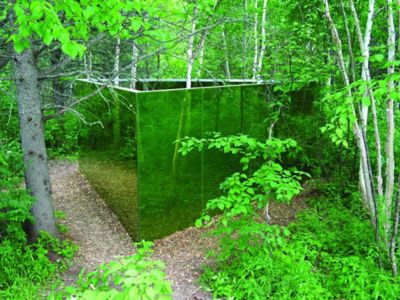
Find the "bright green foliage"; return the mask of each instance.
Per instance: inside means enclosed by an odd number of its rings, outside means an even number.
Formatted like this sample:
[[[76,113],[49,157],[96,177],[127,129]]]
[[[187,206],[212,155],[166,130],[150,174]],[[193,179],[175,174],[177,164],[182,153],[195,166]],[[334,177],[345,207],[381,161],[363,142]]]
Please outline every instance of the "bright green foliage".
[[[47,47],[54,42],[58,41],[61,45],[64,53],[73,58],[78,56],[82,56],[86,48],[80,41],[83,40],[88,40],[93,32],[92,29],[97,28],[99,32],[108,32],[113,35],[119,34],[122,36],[129,36],[129,29],[136,30],[142,25],[140,18],[131,18],[131,24],[126,28],[122,29],[123,22],[126,22],[126,16],[133,11],[140,11],[142,5],[140,1],[77,1],[73,0],[67,1],[62,1],[18,0],[12,7],[15,13],[16,18],[15,23],[18,29],[10,38],[14,43],[14,47],[18,53],[30,47],[30,39],[35,35],[39,37]],[[8,9],[12,8],[10,4]]]
[[[215,266],[206,268],[201,281],[212,290],[215,298],[253,299],[397,299],[400,292],[400,286],[397,280],[392,278],[391,273],[380,269],[376,262],[376,252],[374,246],[374,235],[365,215],[360,215],[355,211],[347,208],[337,199],[321,197],[315,199],[311,209],[302,213],[298,220],[287,228],[257,223],[249,223],[242,220],[237,220],[231,224],[230,228],[220,228],[214,232],[220,237],[220,250],[211,255],[217,261]]]
[[[48,151],[48,155],[51,159],[54,158],[59,158],[67,156],[67,157],[72,158],[76,156],[78,151],[78,139],[80,126],[79,121],[75,116],[69,115],[65,115],[53,120],[48,121],[46,124],[46,133],[45,131],[46,144]]]
[[[240,156],[240,162],[244,173],[237,172],[226,178],[220,186],[220,188],[225,194],[217,198],[209,200],[206,206],[206,211],[213,211],[217,209],[223,212],[220,222],[226,226],[237,217],[245,217],[250,219],[255,216],[258,209],[262,209],[267,205],[268,201],[273,199],[280,202],[288,202],[302,190],[299,181],[306,173],[298,171],[295,169],[289,170],[284,168],[279,162],[283,153],[291,151],[295,152],[297,148],[297,143],[293,140],[289,140],[269,139],[263,142],[245,135],[221,137],[219,133],[215,133],[210,139],[183,138],[180,142],[182,146],[180,152],[184,155],[194,149],[201,150],[205,145],[209,149],[215,148],[225,153],[229,153]],[[206,214],[195,223],[199,226],[203,223],[211,220],[210,215]]]
[[[27,245],[27,237],[23,227],[24,221],[32,221],[30,210],[33,200],[24,189],[20,188],[21,180],[21,175],[23,170],[22,157],[21,151],[17,142],[4,139],[0,139],[0,253],[0,298],[13,300],[16,299],[38,299],[41,288],[53,277],[57,270],[65,270],[67,264],[62,258],[71,259],[78,248],[67,241],[61,241],[47,234],[43,233],[34,244]],[[47,255],[50,250],[61,258],[55,263],[51,262]]]
[[[327,299],[328,291],[321,286],[318,277],[311,276],[314,268],[306,259],[307,249],[301,245],[290,245],[286,237],[290,234],[286,228],[282,230],[277,226],[270,226],[266,224],[244,222],[239,220],[232,224],[231,230],[217,231],[217,234],[223,234],[220,241],[220,252],[211,256],[217,260],[216,268],[208,268],[202,277],[202,281],[212,289],[214,297],[224,297],[236,299]],[[238,238],[232,238],[232,233],[236,234]]]
[[[195,149],[200,150],[204,147],[216,148],[226,153],[238,154],[245,173],[236,173],[227,178],[220,186],[225,195],[207,202],[207,212],[222,211],[221,217],[215,219],[217,224],[216,228],[212,233],[219,238],[219,247],[210,253],[214,263],[211,268],[207,266],[201,280],[212,292],[215,298],[232,299],[396,299],[400,291],[399,284],[386,270],[382,270],[377,263],[377,252],[374,241],[374,233],[365,212],[360,209],[359,195],[348,187],[346,200],[339,199],[339,189],[331,185],[321,191],[325,196],[321,195],[310,204],[313,208],[301,214],[298,221],[287,228],[269,225],[261,220],[259,211],[271,199],[287,202],[302,189],[298,181],[304,173],[292,170],[286,170],[278,163],[283,153],[296,147],[296,143],[292,140],[285,141],[273,139],[263,143],[246,136],[237,136],[223,137],[215,133],[210,139],[202,139],[186,138],[181,141],[183,155]],[[198,220],[197,225],[210,224],[213,220],[210,215],[206,214]]]
[[[190,137],[186,137],[179,141],[183,147],[180,150],[183,156],[194,149],[201,150],[205,145],[209,149],[214,149],[214,148],[223,152],[241,156],[240,161],[243,167],[243,171],[247,170],[251,161],[261,158],[265,160],[281,160],[282,153],[291,151],[292,155],[295,154],[298,149],[296,141],[289,139],[285,140],[275,139],[269,139],[265,141],[258,141],[257,139],[244,135],[222,137],[220,133],[210,133],[210,138],[200,139]]]
[[[169,282],[165,280],[164,265],[161,261],[151,260],[152,246],[152,242],[143,242],[138,244],[137,254],[123,258],[119,261],[114,261],[99,267],[94,271],[81,277],[78,283],[78,288],[70,287],[66,288],[66,295],[67,299],[77,298],[82,300],[87,299],[113,299],[128,300],[132,299],[143,300],[163,300],[172,299],[172,290]],[[52,299],[64,299],[62,295],[55,295]]]
[[[336,65],[335,52],[323,12],[322,1],[269,0],[267,9],[266,48],[262,73],[263,78],[276,80],[281,83],[273,88],[279,101],[272,101],[265,125],[277,122],[273,133],[280,137],[285,123],[289,129],[286,136],[298,140],[303,150],[292,139],[260,141],[246,135],[222,137],[216,134],[204,139],[184,138],[179,151],[184,155],[193,150],[216,149],[231,156],[237,156],[243,170],[227,177],[220,186],[222,196],[210,200],[198,225],[211,222],[214,212],[221,212],[215,233],[220,239],[220,248],[214,257],[216,264],[205,272],[203,280],[213,291],[214,297],[241,299],[397,299],[400,292],[399,283],[377,265],[377,252],[372,230],[358,197],[350,197],[352,180],[357,176],[358,158],[354,151],[355,140],[350,133],[354,120],[348,104],[371,106],[371,99],[366,97],[367,83],[359,78],[362,59],[354,27],[354,21],[347,2],[343,1],[351,35],[349,45],[345,41],[346,32],[338,1],[331,1],[332,12],[342,40],[343,53],[354,52],[356,75],[350,86],[344,88]],[[35,40],[38,69],[53,63],[50,55],[57,46],[70,58],[81,57],[90,44],[107,33],[114,37],[107,42],[114,44],[96,44],[91,51],[96,72],[109,74],[113,63],[110,57],[117,36],[122,39],[121,64],[127,66],[132,62],[130,41],[123,40],[132,36],[139,47],[141,57],[162,49],[153,61],[139,60],[138,77],[183,77],[186,71],[187,37],[191,27],[194,1],[130,0],[101,1],[75,0],[17,0],[1,4],[0,21],[5,24],[0,30],[1,40],[12,41],[17,52],[23,52]],[[35,245],[26,246],[26,237],[22,227],[23,222],[31,219],[29,211],[32,200],[25,191],[19,189],[23,167],[18,141],[18,122],[13,98],[14,87],[6,81],[0,81],[1,96],[0,109],[0,235],[0,298],[19,299],[36,299],[38,288],[64,264],[51,264],[46,255],[49,249],[70,258],[76,248],[43,235]],[[222,1],[218,9],[214,9],[215,0],[198,0],[197,24],[194,49],[200,53],[200,36],[207,30],[203,63],[197,55],[192,76],[224,78],[225,74],[221,52],[221,33],[226,34],[227,52],[232,78],[250,78],[255,40],[253,34],[254,0],[249,0],[246,12],[241,1]],[[145,245],[136,255],[101,267],[95,272],[83,277],[78,288],[69,290],[69,297],[73,294],[85,299],[157,299],[170,298],[171,293],[160,264],[149,259],[149,244]],[[295,160],[296,167],[302,164],[317,170],[313,174],[339,174],[341,186],[324,197],[319,197],[289,230],[260,223],[259,213],[271,199],[287,203],[301,191],[300,181],[306,174],[290,168],[293,156],[307,156],[304,145],[314,149],[315,156]],[[386,104],[389,80],[399,81],[399,74],[384,76],[387,67],[386,56],[385,9],[380,9],[374,18],[370,64],[374,79],[368,83],[377,101],[378,122],[384,148]],[[77,130],[82,130],[77,121],[67,118],[59,122],[49,121],[46,126],[46,138],[50,157],[75,154],[77,150]],[[315,87],[324,86],[320,108],[324,115],[320,120],[304,118],[290,102],[290,93],[315,82]],[[128,128],[117,158],[132,159],[137,155],[132,150],[137,141],[132,138],[134,128]],[[321,131],[338,146],[336,151],[320,142],[303,141],[313,135],[317,124],[326,124]],[[354,1],[363,27],[366,21],[367,11],[364,1]],[[373,127],[368,123],[366,130],[368,149],[376,149],[372,137]],[[160,161],[158,156],[156,168],[149,170],[146,178],[159,177]],[[167,115],[160,104],[163,117],[153,123],[158,126],[166,124]],[[166,186],[152,184],[149,198]],[[296,117],[285,119],[284,110],[295,110]],[[372,166],[376,165],[376,154],[372,152],[369,157]],[[398,103],[399,93],[394,91],[389,95]],[[10,77],[10,63],[1,77]],[[351,57],[345,57],[347,69],[352,67]],[[305,135],[294,138],[293,127]],[[10,15],[15,17],[14,24],[6,24]],[[187,119],[196,124],[196,113]],[[205,171],[205,180],[216,174]],[[385,8],[385,1],[377,1],[377,6]],[[178,194],[171,188],[172,200]],[[49,83],[41,79],[44,90]],[[348,197],[338,201],[339,194]],[[199,188],[193,194],[202,194]],[[400,146],[395,144],[397,154]]]
[[[0,248],[0,262],[2,267],[0,270],[0,299],[37,299],[39,289],[53,276],[58,266],[52,263],[47,256],[48,250],[39,242],[31,246],[26,246],[26,241],[22,240],[10,239],[6,238],[1,241]]]
[[[66,259],[72,259],[78,247],[67,241],[61,241],[45,233],[41,234],[38,239],[34,244],[27,245],[26,237],[22,232],[19,236],[14,233],[1,239],[0,248],[0,263],[2,267],[0,270],[0,298],[13,300],[16,299],[38,299],[39,295],[43,293],[49,281],[54,278],[56,274],[67,269]],[[60,257],[56,262],[52,262],[48,257],[49,250]]]
[[[23,234],[21,224],[26,221],[31,219],[29,211],[32,204],[33,200],[27,193],[25,190],[17,188],[19,181],[18,175],[20,175],[22,171],[22,157],[18,143],[12,141],[8,143],[0,148],[0,184],[1,188],[0,193],[0,241],[4,237],[10,234],[14,235],[19,239]],[[0,147],[2,141],[0,139]]]

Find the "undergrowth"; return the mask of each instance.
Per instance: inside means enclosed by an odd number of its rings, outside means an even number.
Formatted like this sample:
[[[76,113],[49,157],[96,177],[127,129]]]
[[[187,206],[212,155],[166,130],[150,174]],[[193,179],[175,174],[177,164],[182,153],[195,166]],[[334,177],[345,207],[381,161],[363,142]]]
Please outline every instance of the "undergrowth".
[[[310,208],[299,214],[297,220],[286,228],[284,227],[240,219],[233,221],[228,227],[220,226],[212,233],[219,237],[219,249],[209,254],[215,263],[211,267],[207,267],[201,278],[202,284],[212,292],[215,298],[238,299],[397,299],[400,294],[400,282],[391,276],[391,272],[379,267],[373,232],[367,218],[361,212],[348,207],[348,202],[336,197],[321,195],[309,202]]]
[[[33,200],[21,186],[21,179],[23,168],[21,152],[18,143],[13,141],[5,142],[0,139],[0,262],[0,299],[10,299],[14,300],[37,299],[41,298],[47,285],[54,279],[56,274],[67,268],[67,260],[72,258],[76,250],[76,246],[67,241],[61,241],[45,233],[41,234],[36,242],[29,244],[23,227],[25,222],[33,221],[30,211]],[[54,261],[49,259],[49,252],[53,253]]]
[[[379,267],[373,232],[367,218],[360,213],[349,208],[342,199],[321,196],[311,201],[309,209],[299,214],[298,219],[288,227],[271,226],[264,223],[236,220],[227,228],[220,227],[213,233],[219,237],[219,250],[210,254],[216,264],[211,267],[207,267],[201,278],[202,284],[212,291],[215,299],[397,299],[400,294],[400,285],[398,280],[392,277],[391,272]]]
[[[18,142],[6,140],[0,137],[0,299],[20,300],[53,299],[158,299],[171,299],[172,292],[170,284],[165,278],[163,262],[151,259],[152,243],[146,242],[139,245],[137,253],[114,262],[99,266],[96,270],[87,274],[82,271],[77,286],[64,288],[59,276],[68,269],[69,264],[78,247],[66,240],[60,240],[42,231],[35,243],[28,243],[28,238],[24,228],[24,223],[34,221],[30,212],[34,200],[21,185],[23,173],[23,166],[21,150]],[[58,157],[65,153],[71,153],[67,144],[50,154]],[[69,229],[59,221],[57,226],[60,233],[67,233]],[[55,211],[56,218],[60,220],[66,217],[63,212]]]
[[[50,298],[55,300],[62,299],[76,299],[89,300],[93,299],[122,300],[167,300],[172,299],[172,292],[171,285],[166,279],[163,262],[151,259],[153,243],[149,242],[136,243],[138,250],[134,255],[125,257],[107,264],[100,265],[92,272],[86,274],[82,271],[76,286],[70,286],[65,288],[63,292],[55,294]]]
[[[196,226],[208,226],[214,223],[216,228],[211,233],[218,238],[219,243],[217,249],[210,253],[212,264],[206,268],[201,278],[202,284],[213,293],[214,299],[393,299],[397,299],[400,294],[400,282],[392,276],[390,270],[380,267],[373,231],[355,188],[350,185],[344,189],[337,184],[326,184],[321,186],[319,196],[309,202],[309,208],[298,216],[297,221],[287,227],[273,226],[268,224],[268,201],[288,202],[301,191],[300,180],[308,175],[293,168],[286,170],[281,161],[281,155],[297,152],[297,143],[292,140],[270,139],[264,142],[244,135],[223,137],[216,133],[211,137],[202,139],[186,138],[180,141],[182,154],[195,150],[216,148],[223,152],[239,156],[243,171],[228,176],[220,186],[222,195],[208,201],[204,214],[197,222]],[[210,216],[215,210],[220,211],[220,217],[215,219]]]

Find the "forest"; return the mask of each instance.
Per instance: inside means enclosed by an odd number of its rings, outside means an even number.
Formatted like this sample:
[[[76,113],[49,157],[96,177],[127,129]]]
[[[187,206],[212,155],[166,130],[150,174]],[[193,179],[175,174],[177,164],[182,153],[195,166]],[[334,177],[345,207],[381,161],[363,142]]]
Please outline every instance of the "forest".
[[[0,299],[131,299],[135,300],[190,299],[400,299],[399,263],[400,179],[400,130],[400,0],[0,0]]]

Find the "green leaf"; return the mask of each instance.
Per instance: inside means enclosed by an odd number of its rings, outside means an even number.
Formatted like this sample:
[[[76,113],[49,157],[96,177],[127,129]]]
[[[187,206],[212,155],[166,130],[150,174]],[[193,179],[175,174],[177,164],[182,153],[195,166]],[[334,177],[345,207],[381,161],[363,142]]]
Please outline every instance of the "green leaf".
[[[338,138],[341,139],[343,138],[343,130],[339,128],[335,128],[337,129],[335,131]]]
[[[49,30],[47,30],[44,35],[43,37],[43,41],[46,46],[48,46],[52,43],[53,39],[53,36],[51,31]]]
[[[376,54],[375,56],[374,54],[371,58],[371,61],[381,62],[384,60],[385,56],[382,54]]]
[[[141,19],[137,17],[133,17],[131,20],[131,27],[130,25],[131,30],[135,31],[135,32],[139,31],[139,30],[142,26],[143,24],[142,19]]]
[[[67,55],[74,59],[75,58],[76,58],[78,54],[78,51],[77,46],[70,42],[67,43],[62,45],[62,51]]]
[[[134,286],[130,288],[128,295],[130,299],[139,299],[140,295],[138,287]]]

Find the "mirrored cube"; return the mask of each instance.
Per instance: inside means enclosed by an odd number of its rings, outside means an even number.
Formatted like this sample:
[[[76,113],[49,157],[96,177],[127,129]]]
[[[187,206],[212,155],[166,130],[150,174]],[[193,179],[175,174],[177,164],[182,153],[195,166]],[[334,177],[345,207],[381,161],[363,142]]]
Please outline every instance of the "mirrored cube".
[[[157,239],[193,225],[203,210],[207,201],[220,195],[219,185],[228,175],[240,170],[239,159],[230,154],[224,154],[214,149],[210,150],[193,151],[184,156],[179,152],[180,146],[176,141],[185,137],[202,138],[215,131],[225,135],[247,134],[262,139],[267,138],[267,130],[263,122],[267,112],[266,90],[271,87],[265,84],[256,84],[195,87],[191,89],[171,89],[171,83],[163,90],[161,84],[157,85],[158,90],[133,90],[121,87],[111,87],[104,84],[81,81],[76,85],[76,95],[91,98],[82,105],[80,111],[87,123],[80,131],[79,136],[81,151],[79,161],[80,169],[109,207],[117,216],[135,241]]]

